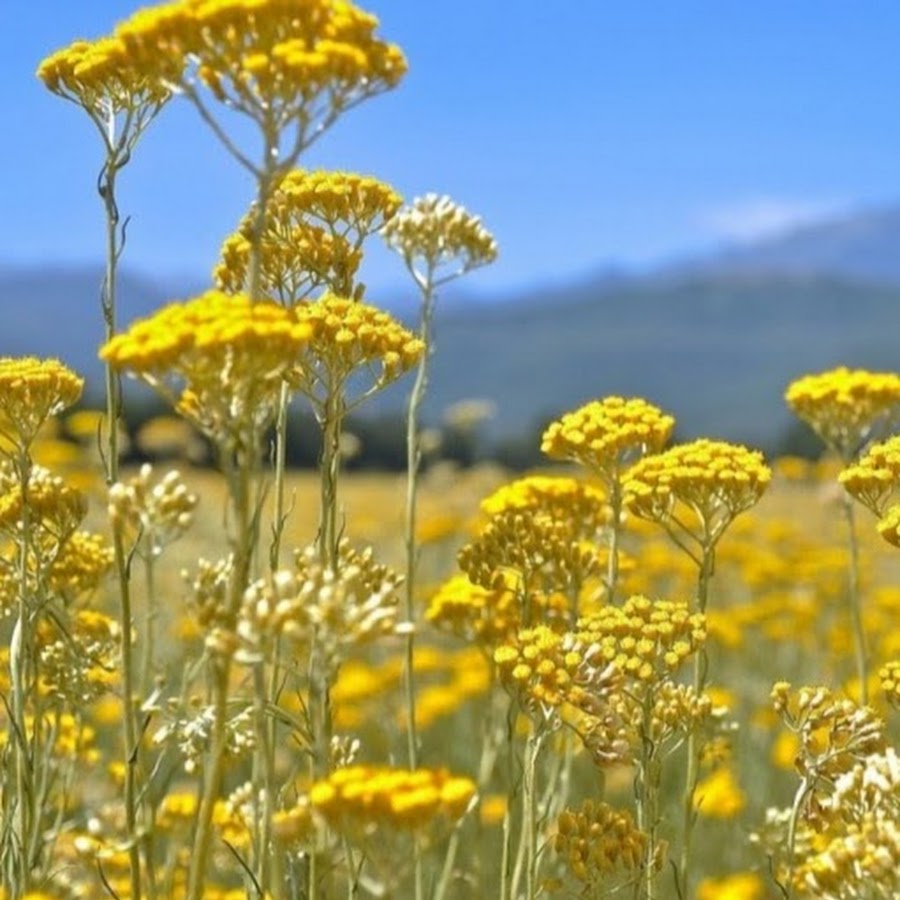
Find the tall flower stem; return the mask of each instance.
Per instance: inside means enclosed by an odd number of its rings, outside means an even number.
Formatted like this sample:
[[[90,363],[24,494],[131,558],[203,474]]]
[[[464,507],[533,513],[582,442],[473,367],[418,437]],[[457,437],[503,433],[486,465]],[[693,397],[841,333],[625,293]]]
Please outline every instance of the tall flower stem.
[[[848,602],[854,641],[855,658],[861,705],[868,705],[868,673],[867,650],[859,583],[859,545],[853,500],[849,494],[844,492],[842,502],[844,515],[847,526],[849,557],[848,582]]]
[[[679,897],[685,900],[690,896],[689,886],[692,841],[696,815],[694,801],[699,774],[700,739],[695,728],[688,733],[686,752],[686,773],[683,800],[683,820],[681,853],[676,878]],[[709,585],[713,570],[714,558],[714,546],[708,538],[703,542],[698,575],[697,606],[698,611],[705,614],[707,609]],[[707,676],[708,660],[704,649],[700,648],[694,656],[693,677],[694,692],[698,697],[704,690]]]
[[[210,666],[213,674],[213,721],[207,763],[205,768],[189,874],[186,900],[201,900],[205,886],[207,862],[211,844],[213,811],[220,792],[223,779],[227,734],[229,681],[231,672],[232,656],[229,648],[214,647],[211,652]],[[251,442],[250,446],[232,455],[228,452],[222,453],[229,493],[236,524],[232,542],[233,565],[228,588],[226,615],[228,623],[235,624],[247,583],[255,541],[254,529],[255,517],[251,514],[250,505],[252,470],[256,457],[256,446]],[[226,642],[230,636],[221,635]]]
[[[641,897],[645,900],[656,900],[657,896],[656,862],[658,837],[660,766],[658,750],[652,739],[653,692],[647,689],[643,698],[640,736],[641,746],[639,766],[635,785],[637,820],[638,827],[647,837],[642,868],[642,879],[635,883],[635,899]]]
[[[138,732],[135,713],[133,647],[133,619],[129,562],[121,527],[114,523],[112,531],[115,565],[121,616],[120,648],[122,659],[124,788],[125,821],[132,897],[137,900],[142,896],[140,845],[137,832],[137,770],[139,762]],[[116,329],[117,277],[118,263],[124,244],[124,231],[120,231],[120,222],[116,194],[116,177],[119,170],[127,161],[128,154],[115,139],[115,115],[110,115],[107,144],[108,154],[98,182],[98,190],[104,206],[106,225],[106,266],[101,300],[106,343],[114,337]],[[120,453],[118,431],[122,403],[119,378],[108,361],[105,374],[106,392],[106,483],[108,488],[118,481]],[[154,865],[149,858],[146,862],[148,869]]]
[[[26,712],[28,685],[31,680],[30,663],[33,657],[33,642],[29,608],[27,600],[31,593],[29,583],[29,553],[31,530],[28,490],[32,462],[24,452],[17,465],[22,502],[22,523],[19,547],[19,579],[16,621],[10,641],[9,653],[12,694],[11,716],[13,724],[14,767],[15,775],[15,815],[12,822],[13,851],[10,855],[12,873],[9,877],[10,889],[25,892],[30,889],[32,853],[28,839],[35,810],[29,801],[34,797],[33,784],[32,741],[29,736]]]
[[[407,456],[407,484],[405,514],[405,547],[406,561],[405,594],[405,618],[411,625],[406,637],[404,669],[404,682],[406,699],[407,751],[409,769],[414,770],[418,767],[418,739],[416,723],[416,697],[414,663],[415,639],[415,597],[418,550],[416,535],[418,475],[421,459],[421,450],[419,444],[419,416],[428,381],[428,368],[431,345],[434,293],[432,268],[430,265],[424,278],[415,277],[422,296],[419,336],[425,348],[419,361],[408,407],[406,440]],[[420,849],[417,842],[414,846],[414,879],[416,900],[424,900],[424,879]]]

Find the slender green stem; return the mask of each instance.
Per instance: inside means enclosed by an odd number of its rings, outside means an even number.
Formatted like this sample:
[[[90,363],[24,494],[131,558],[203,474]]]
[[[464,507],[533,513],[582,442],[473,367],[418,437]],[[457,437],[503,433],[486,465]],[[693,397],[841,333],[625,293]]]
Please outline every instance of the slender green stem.
[[[526,900],[534,900],[538,893],[538,847],[537,764],[544,739],[543,730],[530,734],[526,742],[524,763],[523,804],[524,830],[526,842]]]
[[[405,610],[407,622],[411,625],[405,644],[404,678],[407,720],[407,752],[409,769],[414,770],[418,767],[418,738],[416,724],[416,694],[414,665],[416,572],[418,552],[416,533],[418,475],[421,459],[419,440],[419,414],[427,385],[429,356],[431,351],[431,328],[434,294],[430,279],[422,287],[422,303],[420,325],[420,336],[425,348],[418,365],[414,384],[409,401],[407,417],[407,485],[405,515],[405,547],[406,555]],[[414,846],[414,886],[416,900],[424,900],[424,875],[420,849],[417,842]]]
[[[144,578],[146,593],[143,620],[140,673],[138,691],[140,697],[144,698],[149,695],[155,667],[155,636],[157,612],[155,557],[151,547],[143,557],[144,567]]]
[[[847,527],[849,555],[848,586],[848,600],[854,643],[855,658],[860,695],[860,703],[865,706],[868,702],[868,659],[866,638],[862,612],[862,605],[859,582],[859,544],[855,518],[854,502],[848,493],[844,492],[843,499],[843,508]]]
[[[695,819],[694,799],[699,775],[699,760],[701,749],[701,739],[695,728],[689,732],[686,744],[686,773],[683,800],[683,820],[681,853],[676,877],[679,889],[679,896],[687,899],[690,895],[689,885],[692,842]],[[705,613],[707,608],[709,585],[713,569],[714,557],[714,548],[710,541],[704,541],[698,576],[697,607],[699,612]],[[705,650],[701,647],[694,656],[693,677],[693,688],[698,697],[705,688],[708,664]]]
[[[643,697],[640,737],[641,741],[641,751],[636,781],[636,806],[638,827],[647,837],[642,868],[642,879],[635,883],[635,898],[640,897],[641,887],[643,883],[643,900],[657,900],[657,877],[656,866],[658,835],[658,807],[660,774],[657,750],[652,738],[652,724],[654,703],[653,690],[646,690]]]
[[[220,793],[223,778],[227,733],[229,684],[232,660],[230,653],[215,653],[210,662],[213,675],[213,697],[214,711],[210,742],[199,807],[189,873],[186,900],[201,900],[205,884],[207,862],[211,847],[213,810]],[[251,440],[250,446],[235,453],[232,459],[232,448],[225,448],[221,454],[225,468],[231,504],[235,515],[235,533],[232,538],[233,565],[227,595],[226,619],[231,627],[235,626],[240,605],[247,585],[255,542],[254,528],[255,518],[251,515],[250,503],[252,472],[257,456],[257,448]]]
[[[809,792],[809,781],[804,776],[793,800],[788,826],[787,847],[787,884],[782,886],[783,896],[789,900],[793,896],[794,882],[796,838],[796,831],[801,807]]]

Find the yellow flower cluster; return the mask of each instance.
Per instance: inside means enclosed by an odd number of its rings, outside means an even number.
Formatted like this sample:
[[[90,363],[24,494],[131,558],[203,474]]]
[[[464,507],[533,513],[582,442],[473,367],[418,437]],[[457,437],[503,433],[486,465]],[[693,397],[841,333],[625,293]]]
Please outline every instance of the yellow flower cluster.
[[[697,885],[697,900],[764,900],[767,892],[763,881],[756,873],[743,872],[721,878],[705,878]]]
[[[604,493],[600,490],[573,478],[536,475],[521,478],[502,486],[481,502],[481,510],[491,517],[509,510],[534,515],[545,515],[558,520],[571,521],[585,537],[592,537],[608,522],[609,516]]]
[[[350,296],[355,294],[354,278],[362,259],[361,246],[366,237],[381,228],[400,206],[401,198],[390,186],[373,178],[346,172],[293,170],[281,179],[269,200],[258,243],[260,254],[260,288],[263,294],[291,306],[323,286],[337,295]],[[257,210],[252,206],[236,231],[223,244],[220,261],[213,273],[216,286],[229,292],[248,290],[250,260],[253,252]]]
[[[704,817],[720,819],[729,819],[738,815],[746,806],[746,796],[739,784],[731,767],[727,765],[717,766],[711,774],[697,784],[693,799],[695,809]]]
[[[37,71],[38,77],[50,91],[79,104],[105,124],[110,114],[138,111],[144,104],[158,109],[170,96],[169,91],[159,80],[137,67],[125,43],[120,37],[113,35],[93,41],[78,40],[52,54],[42,61]]]
[[[829,447],[835,450],[845,461],[849,461],[872,435],[876,428],[900,410],[900,375],[839,367],[822,373],[805,376],[791,383],[784,397],[795,414],[809,424]]]
[[[446,196],[430,194],[415,200],[390,220],[382,232],[389,246],[401,255],[412,268],[419,259],[426,269],[435,272],[441,267],[454,264],[459,268],[449,275],[454,276],[494,261],[498,252],[496,241],[483,225],[480,219]]]
[[[888,703],[896,709],[900,709],[900,660],[896,660],[887,663],[880,669],[878,674],[881,688]]]
[[[760,498],[771,480],[771,470],[765,465],[761,454],[738,445],[704,439],[700,439],[643,459],[630,470],[624,483],[625,503],[638,517],[666,525],[676,523],[681,537],[689,535],[702,545],[714,544],[735,517],[755,504]],[[695,519],[693,523],[684,520],[685,513]]]
[[[568,871],[579,881],[588,886],[608,886],[608,876],[620,873],[636,873],[641,866],[646,846],[646,835],[637,828],[630,813],[623,810],[616,810],[604,803],[588,799],[576,810],[567,809],[558,817],[552,843],[554,851],[564,859]],[[661,858],[656,865],[661,865]]]
[[[618,681],[618,673],[601,655],[599,647],[583,644],[572,634],[561,634],[544,625],[518,631],[515,642],[502,645],[493,653],[501,681],[522,704],[524,708],[544,719],[551,719],[562,705],[569,704],[590,715],[598,714],[604,707],[607,694]]]
[[[609,605],[602,608],[595,614],[578,621],[578,640],[587,645],[598,645],[603,658],[624,675],[644,683],[658,681],[670,674],[688,657],[699,649],[706,641],[706,617],[700,613],[691,614],[686,603],[664,600],[652,601],[642,596],[632,596],[621,607]]]
[[[518,598],[514,590],[503,588],[487,588],[473,583],[464,575],[455,575],[446,581],[431,598],[426,613],[426,620],[437,627],[485,647],[493,647],[498,641],[510,638],[520,625]]]
[[[84,531],[75,531],[67,541],[53,562],[50,572],[49,583],[52,590],[70,601],[95,590],[103,578],[111,568],[114,560],[113,549],[102,535]]]
[[[56,359],[41,360],[33,357],[18,358],[2,357],[0,361],[0,454],[16,453],[21,454],[26,452],[47,420],[77,402],[81,396],[84,381]]]
[[[190,86],[194,66],[198,77],[219,100],[261,122],[274,122],[278,129],[293,119],[305,128],[307,141],[334,120],[340,112],[366,98],[397,84],[406,71],[406,61],[400,49],[375,37],[378,20],[345,0],[179,0],[140,10],[115,30],[138,67],[162,80]],[[185,59],[192,64],[192,70],[181,71]]]
[[[372,374],[373,382],[370,391],[382,388],[415,365],[424,351],[424,344],[389,314],[371,305],[332,295],[328,295],[315,302],[303,302],[295,308],[296,321],[310,333],[309,344],[291,375],[291,383],[315,402],[324,403],[332,388],[344,386],[353,372],[364,368]]]
[[[670,437],[675,424],[674,419],[643,399],[612,396],[588,404],[564,415],[547,428],[542,439],[542,451],[552,458],[574,460],[607,480],[616,478],[616,474],[646,453],[655,453],[662,449]]]
[[[406,830],[419,830],[440,822],[452,823],[466,813],[476,793],[475,783],[469,778],[451,775],[446,769],[421,769],[413,771],[380,766],[355,765],[334,770],[327,778],[312,785],[309,796],[312,807],[335,829],[352,832],[374,826]]]
[[[187,302],[171,304],[149,318],[137,322],[103,346],[99,355],[116,369],[132,371],[173,400],[172,382],[184,391],[178,408],[210,436],[218,439],[224,431],[228,436],[248,427],[257,430],[269,421],[284,373],[295,364],[314,331],[310,324],[297,320],[290,312],[271,302],[253,302],[245,295],[228,295],[214,290]]]
[[[62,547],[79,526],[87,511],[87,501],[83,494],[43,468],[35,466],[31,468],[27,489],[27,502],[23,502],[23,493],[17,477],[11,473],[7,467],[0,467],[0,532],[16,540],[27,509],[31,534],[31,551],[37,553],[46,553],[48,558],[42,562],[52,562]]]
[[[839,480],[847,492],[878,516],[883,516],[887,505],[900,481],[900,436],[896,436],[874,445],[855,463],[845,468],[839,475]]]
[[[832,780],[852,768],[858,760],[870,754],[880,752],[884,747],[884,722],[868,707],[862,707],[850,700],[836,695],[827,687],[802,687],[792,693],[790,683],[778,682],[772,687],[771,698],[775,709],[785,724],[798,738],[799,750],[795,763],[798,772],[808,779],[813,776]]]
[[[601,559],[596,544],[576,532],[582,523],[569,519],[555,519],[547,515],[511,508],[494,515],[474,540],[465,545],[458,553],[458,564],[472,582],[488,589],[498,589],[512,585],[523,594],[544,593],[576,589],[601,571]]]
[[[879,534],[889,543],[900,548],[900,504],[895,504],[888,509],[876,525]]]

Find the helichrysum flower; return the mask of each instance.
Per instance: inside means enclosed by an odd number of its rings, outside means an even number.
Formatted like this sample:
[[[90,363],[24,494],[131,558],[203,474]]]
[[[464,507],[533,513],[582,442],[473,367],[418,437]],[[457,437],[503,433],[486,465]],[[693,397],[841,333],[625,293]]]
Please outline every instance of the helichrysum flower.
[[[56,359],[41,360],[33,357],[17,358],[2,357],[0,361],[0,453],[8,454],[11,450],[18,454],[26,452],[43,426],[49,419],[76,403],[81,396],[84,381]]]
[[[478,218],[448,197],[429,194],[415,200],[391,219],[382,231],[389,246],[401,255],[411,269],[423,276],[429,272],[440,281],[455,277],[465,272],[494,261],[498,253],[496,241]]]
[[[110,487],[108,509],[111,520],[123,528],[140,553],[149,558],[157,557],[166,546],[180,537],[191,524],[198,497],[189,491],[177,470],[168,471],[160,480],[153,481],[153,467],[149,464],[144,464],[137,475],[122,482],[118,482]]]
[[[362,260],[361,248],[365,238],[379,229],[399,208],[402,199],[390,186],[374,178],[346,172],[292,170],[282,178],[268,201],[259,239],[261,291],[285,305],[292,305],[322,287],[342,296],[356,295],[355,275]],[[257,214],[254,206],[243,219],[236,232],[224,242],[220,262],[214,271],[214,279],[221,289],[231,292],[247,290]]]
[[[895,504],[886,511],[876,525],[878,533],[890,544],[900,547],[900,504]]]
[[[176,89],[193,90],[197,79],[219,100],[259,122],[267,131],[278,130],[293,122],[298,128],[297,144],[305,145],[332,123],[342,111],[397,84],[406,71],[406,61],[400,49],[376,37],[377,19],[349,2],[333,0],[179,0],[140,10],[115,30],[136,66]]]
[[[736,516],[753,506],[761,497],[771,479],[771,470],[765,465],[761,454],[739,445],[703,439],[676,446],[662,453],[644,458],[629,471],[624,484],[625,502],[628,508],[639,517],[672,527],[679,538],[690,537],[702,546],[713,545]]]
[[[556,722],[560,708],[568,704],[592,716],[601,714],[607,704],[607,695],[620,678],[617,669],[605,660],[598,645],[584,644],[575,634],[561,634],[544,625],[518,631],[515,641],[499,646],[494,653],[494,660],[501,680],[513,696],[540,721]]]
[[[588,404],[564,415],[547,428],[542,439],[542,451],[552,458],[574,460],[609,481],[645,454],[659,452],[670,438],[675,423],[674,418],[642,399],[611,396]]]
[[[308,795],[312,808],[334,828],[354,834],[375,827],[416,831],[442,822],[452,824],[467,812],[476,792],[474,781],[466,777],[451,775],[446,769],[396,769],[382,766],[356,765],[335,770],[325,779],[313,784]]]
[[[746,796],[739,784],[731,767],[727,765],[718,767],[709,775],[697,784],[693,798],[694,806],[700,815],[711,818],[726,819],[732,818],[742,812],[746,805]]]
[[[253,302],[245,295],[228,295],[212,290],[191,301],[169,305],[147,319],[140,320],[105,344],[99,355],[116,369],[131,371],[179,405],[179,409],[214,440],[235,439],[249,431],[256,433],[271,420],[284,373],[295,363],[314,332],[311,325],[300,320],[273,302]]]
[[[767,894],[764,880],[758,875],[751,872],[745,872],[718,878],[708,878],[701,880],[697,887],[697,900],[764,900]]]
[[[826,444],[838,453],[845,461],[849,461],[880,427],[893,417],[900,408],[900,375],[893,373],[879,373],[840,367],[829,371],[800,378],[790,384],[785,395],[787,403],[798,417],[807,422]]]
[[[609,517],[604,493],[600,490],[573,478],[551,476],[534,475],[521,478],[502,486],[481,502],[481,510],[490,517],[510,510],[531,515],[543,514],[555,519],[570,520],[584,537],[595,537],[597,533],[607,522]]]
[[[113,549],[102,535],[84,531],[75,531],[63,546],[53,563],[49,575],[49,583],[52,589],[69,601],[94,591],[111,568],[114,560]]]
[[[52,54],[41,62],[36,74],[50,91],[83,107],[95,122],[106,143],[124,138],[128,146],[171,95],[165,85],[138,64],[122,39],[114,35],[92,41],[78,40]],[[127,128],[124,136],[109,131],[110,117],[121,117]]]
[[[597,613],[579,620],[577,628],[580,640],[586,644],[597,645],[603,658],[614,665],[618,671],[638,684],[658,682],[674,673],[681,664],[704,644],[706,639],[706,622],[703,613],[691,613],[686,603],[663,600],[652,601],[642,596],[632,596],[621,606],[605,605]]]
[[[895,436],[883,442],[871,446],[859,460],[845,468],[839,475],[839,481],[848,493],[872,511],[875,515],[882,516],[900,481],[900,436]]]
[[[316,406],[323,406],[334,391],[344,388],[353,373],[368,372],[371,382],[358,398],[345,401],[350,406],[393,381],[416,364],[424,350],[423,343],[386,312],[368,304],[332,295],[327,295],[318,301],[300,303],[292,312],[296,321],[310,336],[308,345],[291,374],[291,383],[311,399]]]
[[[900,659],[886,663],[879,671],[879,678],[882,690],[888,703],[895,708],[900,708]]]
[[[609,888],[611,878],[623,875],[636,876],[641,867],[645,852],[647,836],[638,829],[630,813],[624,810],[617,810],[604,803],[587,799],[576,809],[566,809],[558,817],[552,843],[555,853],[562,858],[569,873],[587,888]]]
[[[455,575],[445,582],[431,598],[425,616],[426,620],[436,627],[489,648],[495,646],[498,641],[510,637],[521,624],[518,598],[514,590],[503,588],[487,588],[473,583],[464,575]]]

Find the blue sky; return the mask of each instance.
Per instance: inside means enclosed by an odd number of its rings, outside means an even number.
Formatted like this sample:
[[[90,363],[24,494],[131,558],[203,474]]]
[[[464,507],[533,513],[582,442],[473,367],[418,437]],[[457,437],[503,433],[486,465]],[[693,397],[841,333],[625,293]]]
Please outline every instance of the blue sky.
[[[840,0],[655,0],[651,3],[602,0],[372,0],[361,4],[381,17],[381,34],[401,44],[410,59],[410,73],[398,89],[348,113],[303,160],[306,165],[356,169],[392,182],[407,198],[429,191],[446,192],[482,216],[501,244],[497,265],[470,277],[469,287],[488,293],[561,281],[612,263],[642,267],[734,239],[747,240],[816,218],[900,201],[900,62],[897,55],[900,5],[891,0],[855,4]],[[0,264],[95,261],[102,255],[102,218],[94,187],[101,147],[85,114],[47,92],[33,75],[40,58],[76,37],[99,37],[138,5],[120,0],[38,0],[7,13],[0,35],[0,99],[7,121],[0,147]],[[253,188],[186,105],[175,102],[150,129],[123,177],[121,206],[132,218],[126,265],[172,282],[202,279],[214,260],[219,243],[244,211]],[[398,264],[379,248],[366,263],[371,296],[404,282]]]

